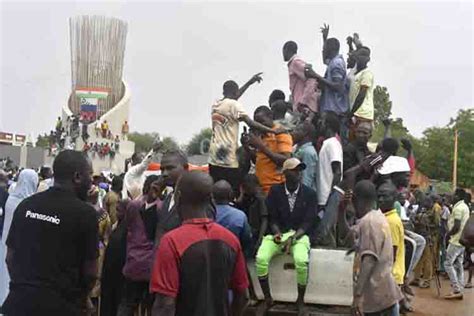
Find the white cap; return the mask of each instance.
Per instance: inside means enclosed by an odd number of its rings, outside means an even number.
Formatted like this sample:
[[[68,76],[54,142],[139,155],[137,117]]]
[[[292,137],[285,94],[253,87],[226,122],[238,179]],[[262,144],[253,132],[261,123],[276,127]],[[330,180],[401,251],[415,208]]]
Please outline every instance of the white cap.
[[[306,167],[306,165],[296,158],[290,158],[286,160],[285,161],[282,168],[282,172],[284,172],[286,170],[294,170],[295,168],[299,168],[300,170],[304,170]]]
[[[403,157],[397,156],[390,156],[383,164],[381,168],[378,170],[379,174],[383,175],[387,175],[398,172],[410,172],[410,167],[407,159]]]

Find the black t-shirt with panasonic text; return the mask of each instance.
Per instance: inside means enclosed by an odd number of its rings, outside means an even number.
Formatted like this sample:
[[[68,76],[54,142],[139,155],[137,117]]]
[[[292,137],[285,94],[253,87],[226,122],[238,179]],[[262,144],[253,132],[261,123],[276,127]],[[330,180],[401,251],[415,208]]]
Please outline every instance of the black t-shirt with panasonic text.
[[[83,276],[82,269],[85,262],[96,259],[98,255],[98,232],[96,211],[93,207],[77,198],[74,193],[54,187],[46,191],[32,196],[22,201],[15,211],[7,242],[8,251],[12,251],[10,292],[3,306],[3,312],[7,314],[27,314],[32,311],[36,316],[47,312],[51,315],[75,315],[80,313],[80,305],[86,294],[85,289],[86,285]]]

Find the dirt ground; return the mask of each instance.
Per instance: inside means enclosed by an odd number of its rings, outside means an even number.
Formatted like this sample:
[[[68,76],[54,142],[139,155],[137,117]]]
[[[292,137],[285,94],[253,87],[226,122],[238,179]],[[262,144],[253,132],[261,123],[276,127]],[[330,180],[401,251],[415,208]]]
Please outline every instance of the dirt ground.
[[[441,277],[441,293],[440,297],[437,296],[437,292],[433,281],[432,287],[428,289],[420,289],[414,286],[415,296],[412,302],[415,311],[405,315],[410,316],[474,316],[474,289],[465,289],[463,300],[449,301],[442,297],[450,292],[450,285],[449,281]],[[347,308],[335,309],[331,308],[326,311],[314,311],[309,313],[310,316],[350,316],[350,312]],[[296,311],[290,311],[294,310],[294,306],[286,305],[279,305],[274,308],[266,315],[273,316],[291,316],[296,315]],[[259,315],[254,308],[249,308],[245,314],[247,316]],[[467,279],[467,270],[465,275]]]
[[[450,289],[449,281],[441,278],[441,297],[437,298],[437,292],[433,282],[432,287],[428,289],[424,289],[414,288],[416,296],[413,301],[413,306],[416,312],[408,314],[410,316],[474,316],[474,289],[465,289],[463,301],[448,301],[443,298],[444,295],[449,293]],[[465,274],[467,279],[467,270]]]

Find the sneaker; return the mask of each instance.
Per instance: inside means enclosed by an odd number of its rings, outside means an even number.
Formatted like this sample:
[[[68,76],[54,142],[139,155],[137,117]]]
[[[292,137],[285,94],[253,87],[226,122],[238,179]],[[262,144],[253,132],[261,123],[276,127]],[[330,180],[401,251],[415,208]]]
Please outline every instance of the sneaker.
[[[457,293],[454,292],[444,296],[445,299],[450,300],[462,300],[463,298],[463,294],[461,292],[457,292]]]
[[[472,288],[473,287],[471,282],[469,282],[465,284],[465,288]]]
[[[430,288],[430,281],[425,281],[421,282],[420,280],[419,288],[426,289],[426,288]]]

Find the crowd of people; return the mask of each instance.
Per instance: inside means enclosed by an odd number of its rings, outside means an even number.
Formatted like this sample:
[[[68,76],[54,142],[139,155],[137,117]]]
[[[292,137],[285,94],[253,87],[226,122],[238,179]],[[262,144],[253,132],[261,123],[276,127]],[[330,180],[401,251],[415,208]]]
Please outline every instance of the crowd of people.
[[[80,133],[80,120],[79,115],[74,114],[67,117],[64,123],[60,116],[56,122],[55,129],[50,131],[50,133],[48,136],[48,146],[50,155],[54,155],[58,152],[64,149],[72,149]]]
[[[52,130],[48,136],[48,142],[49,154],[53,156],[65,149],[75,150],[77,141],[80,136],[84,144],[82,151],[90,153],[95,157],[96,153],[99,157],[104,158],[110,156],[111,160],[119,150],[121,140],[128,140],[129,128],[128,121],[124,121],[121,130],[121,134],[114,135],[110,129],[107,120],[97,120],[95,127],[96,139],[105,140],[110,142],[97,143],[99,142],[91,143],[89,142],[90,136],[88,130],[89,122],[81,120],[80,115],[74,114],[64,120],[59,116],[56,122],[55,130]]]
[[[96,143],[98,142],[87,144],[89,143],[84,143],[82,151],[87,154],[91,153],[90,154],[93,159],[97,154],[100,158],[110,157],[112,159],[114,158],[117,152],[119,152],[120,148],[120,140],[118,136],[116,136],[116,138],[113,143],[100,143],[102,144]]]
[[[162,145],[157,142],[147,155],[134,153],[124,174],[107,179],[102,176],[92,177],[92,164],[85,153],[65,149],[58,154],[51,169],[43,168],[40,173],[27,169],[21,171],[13,183],[0,172],[0,200],[4,215],[1,251],[7,263],[1,267],[9,279],[1,279],[2,312],[7,315],[77,315],[90,314],[132,316],[140,308],[148,315],[242,315],[250,299],[255,300],[255,292],[248,276],[246,263],[253,260],[265,301],[256,308],[264,312],[273,306],[268,269],[274,256],[287,253],[293,257],[296,274],[298,315],[306,315],[305,291],[311,273],[308,269],[311,247],[345,248],[355,253],[353,310],[356,315],[395,315],[412,311],[413,286],[424,288],[437,285],[438,271],[445,271],[453,286],[446,299],[462,299],[464,290],[472,285],[465,282],[463,264],[465,249],[472,247],[473,224],[470,218],[471,196],[461,188],[444,196],[412,189],[409,184],[415,161],[410,142],[389,137],[390,125],[386,120],[386,137],[371,152],[369,144],[374,126],[373,75],[368,66],[370,51],[355,34],[347,39],[349,54],[347,65],[339,50],[339,40],[329,37],[329,26],[323,26],[323,62],[328,67],[324,76],[317,74],[310,65],[297,55],[298,47],[292,40],[283,45],[283,60],[288,64],[290,99],[280,90],[271,91],[267,105],[258,107],[251,118],[238,100],[251,85],[261,81],[261,74],[257,74],[241,87],[233,80],[223,83],[223,97],[211,107],[212,135],[209,154],[209,173],[190,171],[186,154],[179,150],[166,151],[161,157],[159,175],[146,175],[146,171]],[[239,135],[241,121],[251,128]],[[404,157],[397,155],[401,147],[407,152]]]

